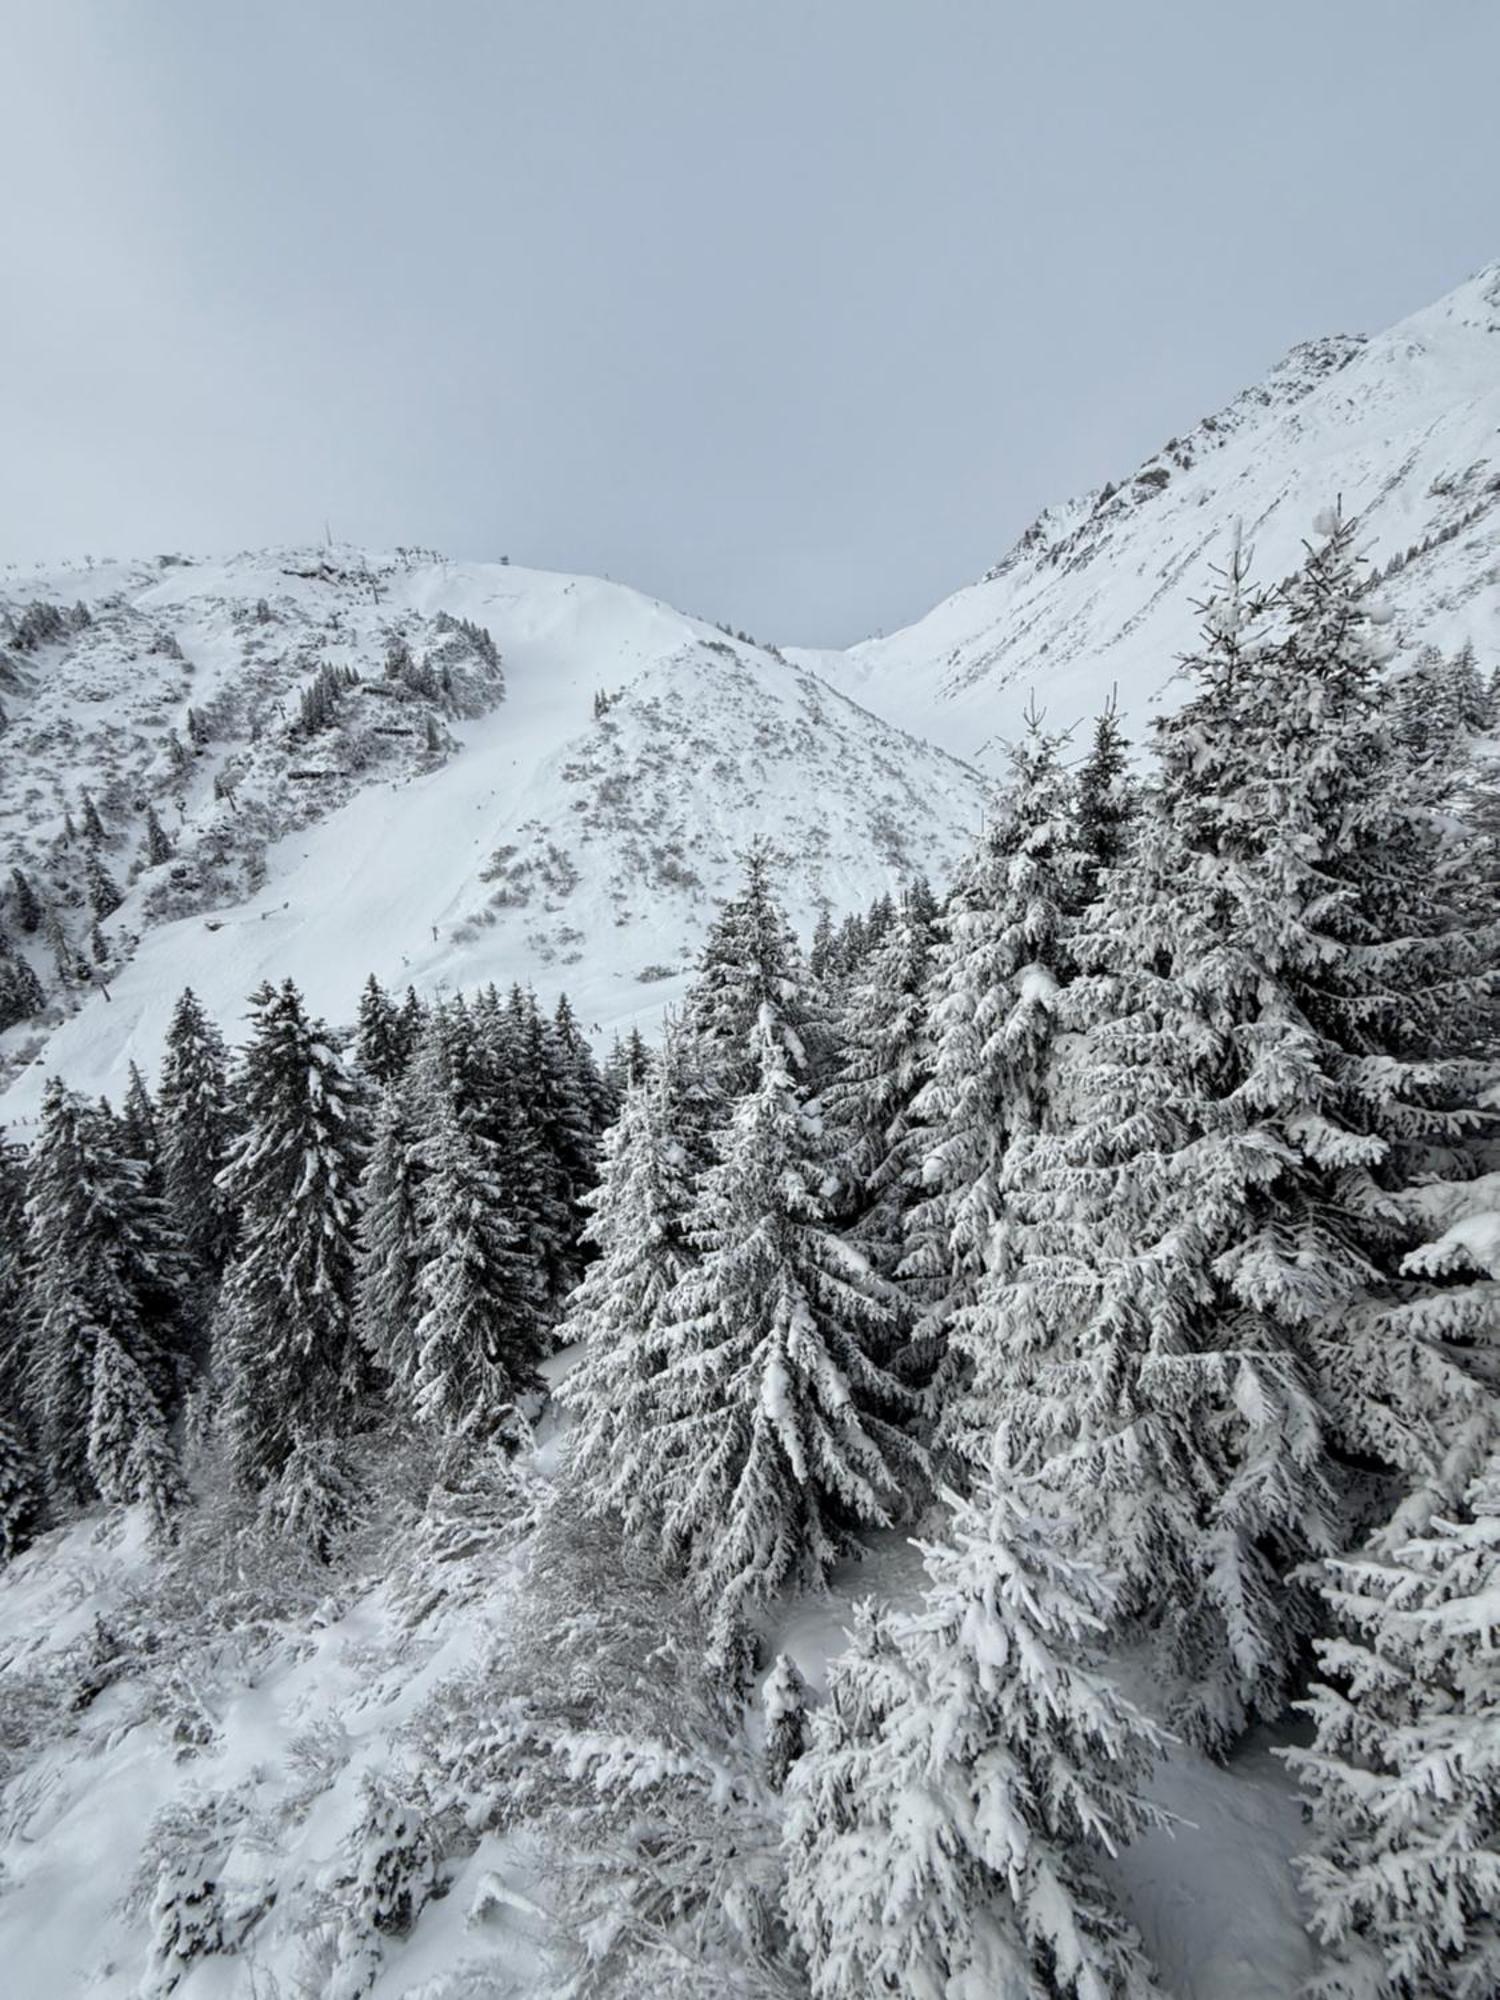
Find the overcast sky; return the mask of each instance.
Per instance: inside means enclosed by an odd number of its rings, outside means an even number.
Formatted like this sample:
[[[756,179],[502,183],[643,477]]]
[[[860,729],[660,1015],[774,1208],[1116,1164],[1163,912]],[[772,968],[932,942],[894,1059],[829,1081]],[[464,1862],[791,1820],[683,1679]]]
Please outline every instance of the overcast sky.
[[[608,574],[768,638],[837,644],[905,622],[995,561],[1041,506],[1121,473],[1314,333],[1379,329],[1500,255],[1500,6],[1493,0],[674,0],[0,0],[0,558],[219,549],[315,537],[411,544]]]

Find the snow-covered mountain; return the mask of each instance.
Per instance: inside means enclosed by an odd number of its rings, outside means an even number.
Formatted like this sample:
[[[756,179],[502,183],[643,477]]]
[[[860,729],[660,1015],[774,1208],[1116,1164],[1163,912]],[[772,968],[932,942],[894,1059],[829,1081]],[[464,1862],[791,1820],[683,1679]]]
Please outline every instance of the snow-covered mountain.
[[[996,567],[909,627],[842,652],[795,654],[873,709],[965,757],[990,764],[1034,694],[1055,727],[1085,721],[1118,689],[1121,708],[1138,724],[1169,692],[1176,661],[1195,638],[1194,604],[1240,523],[1261,581],[1275,581],[1293,569],[1316,513],[1338,503],[1365,522],[1373,563],[1392,570],[1386,587],[1399,638],[1449,649],[1470,638],[1491,661],[1500,655],[1500,266],[1497,262],[1433,304],[1375,337],[1334,336],[1300,344],[1259,384],[1170,440],[1130,476],[1043,512]]]
[[[132,1058],[152,1069],[171,1002],[188,982],[230,1031],[258,982],[290,975],[334,1021],[349,1020],[365,972],[426,991],[529,979],[546,999],[567,989],[584,1023],[607,1029],[656,1013],[676,993],[751,838],[773,841],[792,918],[806,931],[820,908],[855,909],[916,871],[944,872],[981,822],[987,786],[970,768],[880,720],[804,668],[616,584],[501,565],[457,565],[427,554],[292,549],[211,562],[174,559],[0,576],[0,699],[7,712],[0,883],[20,866],[51,915],[26,932],[12,890],[0,920],[67,1014],[10,1030],[3,1043],[22,1067],[3,1115],[24,1120],[52,1069],[84,1089],[116,1091]],[[94,925],[96,862],[123,899]]]

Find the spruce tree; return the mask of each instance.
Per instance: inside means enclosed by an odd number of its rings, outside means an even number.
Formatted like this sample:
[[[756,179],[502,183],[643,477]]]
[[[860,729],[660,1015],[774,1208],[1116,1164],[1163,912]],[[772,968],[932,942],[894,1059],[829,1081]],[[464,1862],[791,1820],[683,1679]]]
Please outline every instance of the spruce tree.
[[[89,905],[96,920],[101,920],[109,916],[120,906],[122,896],[118,886],[95,852],[90,851],[85,872],[85,885]]]
[[[159,1081],[156,1115],[162,1188],[167,1208],[195,1266],[201,1318],[206,1312],[234,1241],[235,1217],[232,1201],[218,1180],[228,1160],[233,1131],[228,1079],[228,1056],[222,1034],[206,1014],[193,991],[187,987],[177,1001],[167,1033]]]
[[[361,1072],[378,1088],[386,1088],[404,1075],[413,1051],[409,1017],[402,1006],[398,1006],[372,973],[368,977],[360,998],[355,1039],[355,1061]]]
[[[855,1238],[881,1277],[893,1279],[904,1256],[907,1218],[919,1194],[924,1136],[914,1109],[933,1074],[928,995],[935,921],[930,897],[914,890],[903,896],[891,924],[852,987],[840,1017],[838,1068],[822,1099],[839,1158],[840,1206]]]
[[[45,1007],[45,995],[35,972],[27,959],[10,949],[9,941],[0,934],[0,1031],[36,1017]]]
[[[234,1471],[243,1484],[260,1489],[280,1476],[297,1446],[315,1450],[347,1433],[358,1418],[364,1375],[353,1326],[356,1196],[362,1153],[357,1094],[322,1023],[309,1018],[295,985],[288,979],[279,990],[264,985],[252,998],[252,1034],[243,1054],[237,1099],[244,1124],[220,1180],[241,1219],[238,1246],[224,1278],[216,1316],[216,1370],[221,1379],[219,1415]]]
[[[12,1405],[0,1403],[0,1564],[7,1563],[31,1544],[43,1520],[43,1488],[41,1475],[29,1437]]]
[[[707,1071],[727,1102],[756,1087],[759,1068],[757,1044],[762,1010],[769,1006],[794,1068],[810,1083],[820,1083],[831,1036],[811,993],[796,941],[773,892],[771,852],[758,840],[746,854],[744,887],[723,905],[709,932],[683,1013],[683,1030],[699,1041]]]
[[[919,1329],[935,1350],[946,1342],[961,1395],[951,1399],[943,1423],[955,1448],[984,1464],[996,1414],[986,1372],[998,1334],[977,1302],[1002,1204],[1001,1176],[1007,1148],[1017,1136],[1036,1130],[1046,1117],[1061,991],[1073,971],[1070,931],[1085,897],[1088,861],[1077,834],[1072,785],[1060,761],[1062,739],[1046,732],[1034,714],[1011,756],[1011,785],[1003,807],[960,874],[941,921],[927,998],[932,1046],[930,1080],[916,1100],[922,1197],[908,1213],[905,1273],[929,1303]]]
[[[375,1113],[372,1140],[361,1183],[361,1222],[357,1263],[355,1320],[360,1340],[385,1374],[397,1383],[411,1383],[416,1365],[411,1336],[419,1313],[418,1282],[425,1253],[417,1196],[424,1171],[417,1123],[412,1110],[413,1087],[408,1082],[394,1081],[382,1091]]]
[[[1488,1306],[1476,1287],[1415,1288],[1397,1267],[1414,1234],[1401,1189],[1436,1172],[1464,1174],[1481,1070],[1461,1053],[1478,1032],[1488,944],[1453,921],[1430,805],[1411,790],[1382,714],[1381,656],[1344,523],[1334,523],[1274,608],[1248,590],[1239,551],[1208,611],[1191,700],[1158,728],[1161,782],[1128,858],[1109,873],[1074,951],[1087,973],[1068,990],[1071,1048],[1055,1086],[1067,1117],[1012,1147],[973,1325],[988,1332],[988,1386],[1011,1466],[1076,1547],[1122,1576],[1121,1612],[1151,1629],[1181,1725],[1212,1746],[1279,1706],[1314,1614],[1298,1566],[1333,1547],[1354,1464],[1375,1462],[1441,1489],[1445,1454],[1487,1395],[1464,1352],[1488,1341]]]
[[[1124,854],[1137,802],[1129,771],[1129,747],[1119,722],[1115,697],[1096,719],[1091,751],[1078,771],[1077,804],[1079,839],[1088,857],[1090,888],[1095,888],[1100,874],[1118,864]]]
[[[132,1061],[129,1065],[129,1080],[119,1119],[119,1138],[129,1157],[140,1163],[154,1192],[160,1192],[160,1143],[156,1107],[138,1066]]]
[[[656,1329],[661,1359],[637,1433],[619,1441],[626,1524],[659,1523],[665,1545],[685,1558],[696,1597],[709,1616],[711,1653],[722,1662],[740,1663],[748,1608],[784,1587],[816,1584],[839,1557],[855,1550],[857,1526],[886,1524],[904,1513],[926,1484],[925,1454],[909,1433],[913,1395],[872,1357],[889,1337],[892,1309],[863,1259],[829,1225],[826,1146],[770,1004],[757,1028],[757,1086],[740,1101],[720,1146],[722,1157],[701,1182],[686,1235],[701,1260],[680,1280]]]
[[[171,859],[172,845],[156,814],[154,806],[148,804],[146,811],[146,824],[144,848],[144,858],[148,866],[160,866]]]
[[[35,1328],[32,1374],[41,1459],[50,1485],[66,1499],[158,1497],[122,1478],[101,1489],[91,1448],[97,1365],[101,1343],[108,1343],[114,1380],[129,1372],[134,1393],[127,1418],[112,1418],[112,1435],[126,1452],[135,1447],[137,1429],[152,1433],[140,1442],[141,1468],[159,1464],[154,1439],[166,1435],[184,1384],[184,1337],[180,1303],[183,1269],[181,1249],[159,1202],[146,1189],[140,1164],[121,1153],[113,1123],[54,1078],[47,1086],[28,1187],[27,1227]]]
[[[42,911],[29,876],[20,867],[13,867],[11,873],[15,919],[20,929],[28,935],[35,934],[42,923]]]
[[[86,1461],[94,1487],[104,1500],[119,1504],[144,1503],[159,1535],[170,1535],[174,1512],[184,1493],[163,1411],[141,1367],[108,1327],[98,1327],[94,1347]]]
[[[1144,2000],[1159,1993],[1141,1945],[1098,1874],[1098,1863],[1165,1818],[1140,1795],[1162,1738],[1104,1677],[1091,1652],[1110,1615],[1109,1585],[1098,1572],[1067,1557],[1006,1490],[985,1484],[972,1504],[958,1504],[945,1542],[923,1548],[930,1582],[923,1609],[866,1620],[854,1650],[833,1664],[828,1701],[811,1718],[809,1742],[787,1778],[787,1909],[804,1950],[815,2000],[944,1999],[950,1996],[1055,1996],[1055,2000]]]
[[[702,1081],[697,1043],[670,1024],[651,1074],[629,1087],[619,1119],[604,1140],[601,1179],[589,1196],[585,1243],[597,1251],[558,1328],[561,1341],[577,1345],[578,1357],[556,1393],[571,1415],[567,1451],[570,1489],[589,1512],[608,1511],[619,1503],[616,1480],[629,1481],[631,1444],[655,1418],[653,1380],[662,1363],[658,1331],[669,1300],[696,1260],[688,1236],[697,1176],[708,1163],[706,1120],[713,1100]]]
[[[1391,1556],[1329,1563],[1324,1593],[1335,1628],[1316,1648],[1325,1679],[1303,1704],[1316,1729],[1311,1747],[1283,1752],[1309,1797],[1317,1840],[1298,1870],[1311,1902],[1311,1927],[1325,1949],[1325,1961],[1306,1991],[1317,2000],[1475,2000],[1500,1990],[1500,1664],[1493,1644],[1500,1590],[1500,1459],[1490,1456],[1472,1481],[1461,1508]]]
[[[455,1102],[439,1099],[435,1124],[421,1147],[423,1176],[416,1196],[425,1252],[415,1286],[421,1315],[411,1333],[411,1376],[407,1385],[418,1417],[449,1432],[486,1437],[521,1394],[537,1386],[536,1366],[545,1346],[534,1297],[534,1278],[514,1223],[505,1214],[503,1193],[479,1140],[463,1124]]]

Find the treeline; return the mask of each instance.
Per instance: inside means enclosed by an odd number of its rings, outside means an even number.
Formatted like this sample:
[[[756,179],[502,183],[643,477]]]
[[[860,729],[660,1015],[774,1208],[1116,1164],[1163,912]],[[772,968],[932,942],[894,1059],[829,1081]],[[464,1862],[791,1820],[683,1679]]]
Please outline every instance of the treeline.
[[[446,1436],[489,1437],[535,1389],[558,1311],[581,1271],[581,1201],[595,1178],[595,1144],[618,1104],[564,998],[549,1019],[520,988],[434,1004],[393,1000],[370,978],[349,1048],[311,1017],[291,981],[252,996],[249,1040],[234,1058],[190,990],[177,1003],[155,1094],[136,1070],[120,1110],[49,1081],[33,1148],[0,1153],[0,1542],[12,1554],[46,1521],[95,1500],[144,1505],[167,1538],[186,1494],[182,1459],[209,1452],[271,1520],[323,1552],[359,1507],[345,1445],[397,1412]]]
[[[558,1392],[574,1418],[562,1496],[675,1578],[706,1624],[711,1671],[738,1686],[767,1665],[765,1783],[786,1788],[777,1835],[749,1803],[715,1849],[702,1740],[660,1776],[650,1842],[578,1890],[581,1931],[611,1907],[619,1953],[649,1956],[666,1876],[650,1859],[695,1839],[736,1877],[736,1912],[678,1885],[676,1941],[701,1922],[729,1955],[827,2000],[966,1991],[1146,1996],[1156,1984],[1099,1863],[1160,1817],[1142,1789],[1164,1736],[1110,1681],[1105,1658],[1125,1648],[1145,1663],[1170,1728],[1216,1756],[1302,1696],[1315,1734],[1290,1756],[1316,1823],[1303,1871],[1332,1994],[1466,1996],[1500,1987],[1493,1732],[1500,1682],[1490,1645],[1500,1578],[1499,1181],[1493,1179],[1497,1032],[1496,789],[1474,749],[1496,706],[1469,653],[1394,670],[1386,616],[1365,583],[1350,522],[1327,519],[1289,582],[1262,594],[1238,552],[1207,604],[1181,707],[1155,725],[1154,771],[1136,781],[1112,715],[1080,768],[1035,717],[1014,752],[1008,795],[940,909],[921,888],[818,943],[823,978],[802,963],[758,858],[712,939],[698,985],[608,1137],[589,1232],[598,1253],[564,1320],[582,1355]],[[815,1709],[789,1660],[761,1658],[762,1608],[789,1586],[816,1585],[869,1527],[910,1519],[943,1495],[919,1608],[868,1607]],[[589,1760],[562,1706],[527,1739]]]

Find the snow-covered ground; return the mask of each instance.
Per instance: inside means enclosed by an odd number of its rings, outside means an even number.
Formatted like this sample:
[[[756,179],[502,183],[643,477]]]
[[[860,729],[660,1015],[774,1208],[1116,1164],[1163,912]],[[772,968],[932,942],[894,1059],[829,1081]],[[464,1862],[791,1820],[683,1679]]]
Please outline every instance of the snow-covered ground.
[[[1034,697],[1054,728],[1086,727],[1114,693],[1135,731],[1159,705],[1172,705],[1175,662],[1197,639],[1195,612],[1215,564],[1224,561],[1236,523],[1254,550],[1256,579],[1272,584],[1295,568],[1316,513],[1338,503],[1365,522],[1374,563],[1382,568],[1430,536],[1436,545],[1404,565],[1385,588],[1401,639],[1453,649],[1469,638],[1492,664],[1500,647],[1500,264],[1493,264],[1433,304],[1376,337],[1310,340],[1222,411],[1195,424],[1184,410],[1184,430],[1126,479],[1046,510],[988,577],[954,594],[910,627],[841,652],[795,654],[877,711],[966,758],[990,764]]]
[[[412,1623],[410,1602],[390,1578],[338,1583],[321,1609],[189,1661],[181,1686],[172,1686],[172,1662],[141,1658],[33,1755],[13,1740],[28,1677],[102,1626],[128,1646],[149,1564],[134,1521],[97,1516],[45,1539],[0,1576],[0,1692],[13,1766],[0,1833],[0,1955],[5,1991],[36,2000],[125,2000],[139,1990],[151,1928],[145,1901],[131,1893],[157,1816],[218,1797],[226,1801],[228,1901],[276,1896],[240,1954],[199,1960],[177,1990],[184,2000],[258,2000],[315,1991],[328,1943],[328,1886],[347,1871],[365,1773],[395,1775],[412,1752],[404,1733],[437,1686],[484,1655],[504,1631],[519,1566],[497,1557],[487,1586]],[[1173,2000],[1293,2000],[1312,1963],[1288,1863],[1303,1834],[1293,1788],[1259,1739],[1225,1768],[1182,1749],[1159,1771],[1155,1794],[1182,1821],[1177,1833],[1148,1836],[1121,1857],[1117,1879]],[[546,1880],[525,1850],[488,1836],[425,1907],[409,1937],[393,1943],[370,2000],[442,2000],[463,1993],[545,1995]],[[770,1636],[820,1691],[861,1596],[912,1602],[925,1578],[911,1541],[894,1532],[873,1536],[867,1558],[836,1571],[827,1592],[786,1605]],[[544,1422],[533,1464],[541,1478],[555,1470],[557,1433]]]
[[[289,556],[273,554],[108,577],[101,598],[123,588],[132,608],[207,662],[194,676],[195,702],[234,675],[250,606],[268,596],[282,621],[324,648],[334,619],[340,658],[361,662],[367,679],[380,673],[388,631],[404,618],[467,617],[491,632],[503,656],[507,698],[483,716],[447,725],[461,747],[436,770],[369,771],[320,817],[274,840],[263,853],[264,886],[235,903],[152,925],[143,911],[155,870],[139,878],[108,928],[142,933],[126,967],[52,1035],[0,1105],[0,1118],[24,1125],[52,1070],[84,1090],[117,1092],[133,1059],[152,1072],[173,999],[188,983],[232,1036],[248,995],[263,979],[295,978],[318,1013],[348,1022],[366,973],[426,992],[529,980],[547,1001],[566,989],[582,1022],[602,1036],[659,1015],[679,995],[717,901],[734,888],[744,851],[757,835],[775,844],[788,911],[806,935],[824,905],[842,915],[922,870],[942,878],[980,826],[989,790],[975,773],[861,709],[808,672],[616,584],[506,566],[393,561],[379,566],[380,599],[355,581],[286,575]],[[39,780],[76,797],[89,772],[53,770],[38,751]],[[37,594],[69,602],[97,572],[39,581]],[[233,817],[198,775],[199,805],[233,827]],[[35,808],[44,831],[62,812],[46,798]],[[25,828],[11,827],[9,860],[24,849]],[[126,701],[128,689],[108,688],[105,703]]]

